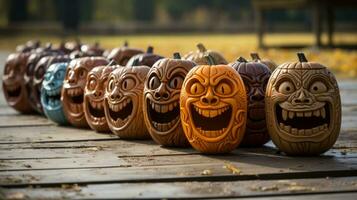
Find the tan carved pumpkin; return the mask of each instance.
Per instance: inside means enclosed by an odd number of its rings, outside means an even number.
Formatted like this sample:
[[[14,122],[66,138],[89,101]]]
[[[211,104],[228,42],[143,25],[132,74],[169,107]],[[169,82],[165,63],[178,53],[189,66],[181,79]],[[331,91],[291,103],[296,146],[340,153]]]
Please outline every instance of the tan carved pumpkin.
[[[91,129],[95,130],[99,132],[109,132],[110,130],[107,123],[105,116],[104,109],[104,105],[105,91],[107,84],[109,75],[117,66],[99,66],[93,68],[89,73],[87,77],[87,82],[85,87],[84,102],[84,111],[86,119]]]
[[[197,46],[198,50],[189,53],[184,56],[183,59],[192,61],[196,63],[198,65],[205,65],[209,64],[206,58],[205,59],[205,55],[210,55],[213,59],[215,63],[220,64],[228,64],[228,63],[224,57],[218,52],[211,50],[207,50],[203,44],[202,43],[198,43]]]
[[[243,138],[245,129],[247,109],[247,97],[243,82],[239,74],[231,67],[227,65],[201,65],[194,68],[187,74],[182,87],[180,98],[180,102],[181,120],[186,137],[192,146],[199,151],[205,153],[226,153],[235,149],[239,144]],[[214,64],[213,58],[209,60],[210,63]]]
[[[159,144],[165,146],[188,146],[189,144],[183,132],[180,117],[180,110],[179,101],[182,84],[185,77],[189,70],[193,68],[196,64],[192,61],[182,60],[179,54],[175,53],[173,59],[167,57],[156,62],[150,70],[145,83],[144,94],[144,117],[146,125],[152,138]]]
[[[127,63],[126,66],[145,66],[152,67],[153,64],[157,61],[163,58],[163,57],[157,54],[154,54],[152,45],[151,47],[150,45],[147,49],[148,50],[144,53],[138,54],[131,57]]]
[[[150,68],[146,66],[136,66],[134,67],[119,67],[110,73],[105,95],[105,114],[109,128],[115,134],[124,139],[145,139],[150,138],[150,136],[145,125],[143,111],[143,94],[145,78]]]
[[[269,133],[275,145],[282,151],[289,155],[316,155],[324,152],[331,148],[337,139],[339,134],[341,123],[341,104],[339,91],[336,79],[332,73],[324,66],[318,63],[312,62],[308,62],[303,53],[298,53],[299,61],[280,65],[273,73],[268,83],[266,94],[266,116]]]
[[[66,71],[66,75],[62,89],[61,95],[61,99],[63,106],[64,112],[67,119],[73,126],[78,127],[85,128],[89,126],[85,118],[83,107],[83,103],[84,91],[88,74],[90,70],[97,66],[107,65],[108,61],[103,57],[83,57],[85,58],[80,58],[72,60],[69,64]]]

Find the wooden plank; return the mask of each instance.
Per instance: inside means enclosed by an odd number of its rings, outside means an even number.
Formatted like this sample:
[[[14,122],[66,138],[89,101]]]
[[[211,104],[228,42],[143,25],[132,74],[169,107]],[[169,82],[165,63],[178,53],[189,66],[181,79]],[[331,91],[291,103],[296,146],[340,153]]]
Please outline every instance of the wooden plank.
[[[159,183],[125,183],[103,184],[75,185],[62,185],[62,187],[53,188],[49,187],[41,188],[3,188],[2,191],[7,199],[12,196],[25,197],[32,199],[116,199],[121,198],[125,199],[140,198],[162,199],[175,197],[176,198],[184,198],[188,199],[197,198],[227,198],[240,197],[238,198],[257,197],[285,198],[300,197],[301,195],[308,196],[310,200],[312,196],[324,196],[347,195],[350,197],[357,194],[352,192],[357,190],[357,181],[356,177],[351,177],[347,178],[329,178],[288,180],[258,181],[239,181],[229,182],[225,181],[219,182],[181,182]]]
[[[54,123],[46,118],[42,116],[36,115],[29,115],[16,114],[12,115],[0,115],[0,128],[3,127],[10,127],[29,126],[37,126],[50,125],[54,125]]]
[[[117,139],[116,135],[109,134],[105,134],[97,133],[91,130],[87,129],[78,129],[71,127],[63,127],[52,125],[54,126],[47,126],[25,127],[4,127],[0,128],[0,144],[22,143],[37,142],[58,142],[62,141],[66,142],[75,141],[100,140]]]
[[[145,181],[153,180],[157,181],[182,179],[185,180],[211,178],[223,177],[229,179],[244,179],[284,177],[286,178],[299,177],[301,178],[305,176],[312,177],[337,176],[352,176],[357,175],[357,158],[348,158],[327,156],[317,157],[295,158],[284,156],[257,154],[250,155],[238,154],[237,155],[215,156],[197,155],[183,156],[157,156],[129,157],[123,158],[131,167],[121,167],[90,169],[73,169],[18,171],[5,171],[0,173],[0,185],[9,185],[44,184],[79,183],[120,182]],[[227,163],[231,163],[242,171],[239,176],[231,174],[231,171],[224,168]],[[207,176],[200,174],[205,170],[211,170],[212,176]]]

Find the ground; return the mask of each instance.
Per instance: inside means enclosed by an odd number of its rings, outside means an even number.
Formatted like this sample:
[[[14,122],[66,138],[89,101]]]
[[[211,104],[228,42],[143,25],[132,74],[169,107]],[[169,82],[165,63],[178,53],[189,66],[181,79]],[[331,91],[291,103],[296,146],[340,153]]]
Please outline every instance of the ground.
[[[271,142],[261,148],[239,148],[228,155],[203,155],[191,148],[163,148],[151,141],[126,141],[109,134],[100,134],[90,130],[77,129],[70,127],[59,127],[41,116],[31,115],[21,115],[6,105],[1,90],[0,101],[0,199],[62,199],[66,198],[87,199],[136,198],[243,198],[254,199],[262,197],[274,199],[340,199],[355,199],[357,192],[357,81],[338,75],[338,82],[341,90],[342,106],[342,127],[339,139],[331,150],[321,156],[311,157],[289,157],[281,154]],[[237,40],[241,36],[208,36],[152,37],[149,42],[139,37],[128,37],[133,46],[146,47],[149,43],[155,46],[158,52],[169,55],[173,49],[186,52],[193,48],[196,41],[203,41],[209,48],[221,50],[231,60],[242,51],[247,56],[251,49],[243,49]],[[323,50],[318,56],[328,57],[335,54],[341,54],[343,58],[356,58],[356,52],[343,50]],[[273,55],[280,59],[285,54],[287,59],[294,59],[294,50],[263,50],[264,55]],[[100,40],[105,46],[112,47],[119,45],[124,41],[124,37],[119,38],[107,38]],[[4,60],[10,51],[0,53],[0,71],[2,71]],[[317,58],[312,56],[315,50],[306,49],[313,60]],[[94,41],[94,37],[86,38],[87,41]],[[219,38],[225,42],[216,44]],[[350,61],[355,66],[357,61]]]

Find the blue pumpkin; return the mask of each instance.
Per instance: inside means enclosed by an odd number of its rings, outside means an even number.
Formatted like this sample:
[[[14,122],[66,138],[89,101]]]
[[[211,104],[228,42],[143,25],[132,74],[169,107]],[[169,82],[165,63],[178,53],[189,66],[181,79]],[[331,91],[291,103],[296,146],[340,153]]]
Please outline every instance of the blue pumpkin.
[[[68,63],[57,63],[50,65],[45,74],[44,79],[42,83],[41,94],[41,103],[43,107],[45,115],[51,120],[61,125],[64,125],[68,123],[63,111],[63,106],[61,100],[61,92],[65,76],[66,70]]]

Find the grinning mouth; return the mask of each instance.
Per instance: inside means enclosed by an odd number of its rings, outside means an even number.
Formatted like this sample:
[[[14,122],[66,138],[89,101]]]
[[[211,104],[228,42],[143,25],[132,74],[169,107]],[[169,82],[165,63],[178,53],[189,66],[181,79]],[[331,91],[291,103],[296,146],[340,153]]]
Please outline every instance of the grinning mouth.
[[[105,117],[104,110],[103,101],[99,102],[91,101],[89,101],[88,106],[89,113],[94,117],[98,118],[102,118]]]
[[[8,97],[12,98],[16,98],[20,96],[21,92],[21,85],[15,85],[11,87],[7,87],[6,89]]]
[[[60,102],[61,94],[60,96],[61,90],[61,88],[58,89],[46,90],[45,91],[44,97],[45,103],[45,105],[49,106],[53,108],[57,107],[61,105],[61,100]]]
[[[111,123],[115,125],[117,127],[121,127],[125,125],[129,120],[129,116],[132,114],[133,108],[133,104],[132,100],[128,98],[119,103],[115,104],[108,104],[108,107],[110,119]]]
[[[163,104],[159,104],[154,102],[149,99],[147,99],[147,105],[148,115],[150,119],[151,123],[152,126],[158,131],[165,132],[171,129],[176,125],[180,118],[180,110],[178,101],[170,102],[172,103]]]
[[[229,104],[221,108],[207,109],[203,109],[196,106],[192,104],[190,108],[193,123],[197,130],[203,135],[207,137],[217,137],[223,134],[227,129],[231,120],[232,114],[232,108]]]
[[[84,92],[82,88],[78,87],[74,88],[67,88],[66,91],[66,96],[67,96],[69,101],[68,102],[69,108],[72,113],[82,113],[83,111],[83,104],[82,106],[83,100],[83,96]]]
[[[280,129],[294,135],[309,136],[313,135],[322,131],[327,131],[330,126],[330,121],[331,115],[329,104],[325,102],[325,105],[319,109],[307,111],[293,111],[287,110],[283,108],[278,104],[276,107],[276,116],[278,124]]]

